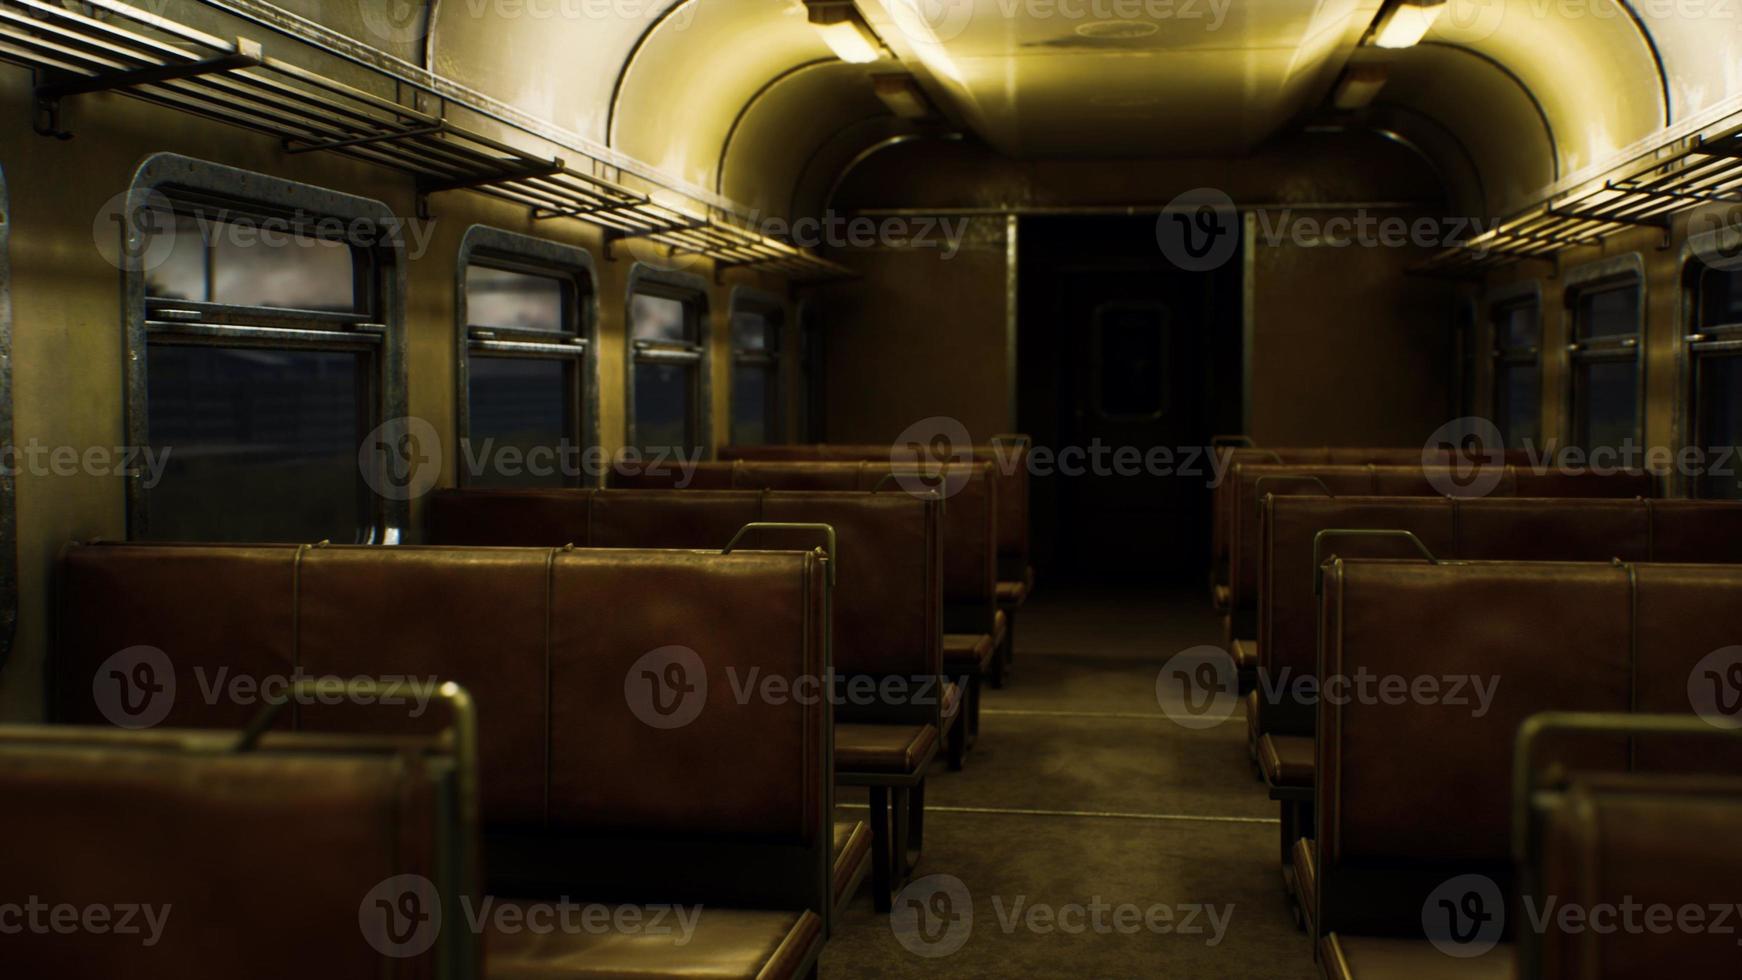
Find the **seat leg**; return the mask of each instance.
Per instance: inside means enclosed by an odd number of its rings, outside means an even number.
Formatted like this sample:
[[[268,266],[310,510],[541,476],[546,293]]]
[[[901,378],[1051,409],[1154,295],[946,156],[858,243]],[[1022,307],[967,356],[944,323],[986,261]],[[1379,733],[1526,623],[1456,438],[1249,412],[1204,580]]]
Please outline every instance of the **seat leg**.
[[[869,813],[872,835],[872,859],[874,906],[878,913],[887,914],[892,910],[893,894],[891,839],[892,823],[890,818],[889,793],[888,786],[869,786]]]
[[[907,836],[906,847],[904,851],[905,873],[910,875],[917,867],[923,854],[924,836],[926,783],[922,780],[908,792]]]
[[[972,747],[977,741],[980,729],[980,710],[982,679],[977,672],[963,678],[966,686],[962,711],[966,720],[965,730],[967,735],[965,750]]]
[[[1281,855],[1281,867],[1285,889],[1290,896],[1294,893],[1292,870],[1292,853],[1293,841],[1298,835],[1299,803],[1294,801],[1283,801],[1280,805],[1280,827],[1279,832]]]
[[[949,768],[953,771],[960,771],[964,768],[968,745],[968,715],[967,704],[958,705],[956,717],[952,722],[946,735],[948,748],[947,761]],[[965,692],[967,688],[964,684],[961,689]]]

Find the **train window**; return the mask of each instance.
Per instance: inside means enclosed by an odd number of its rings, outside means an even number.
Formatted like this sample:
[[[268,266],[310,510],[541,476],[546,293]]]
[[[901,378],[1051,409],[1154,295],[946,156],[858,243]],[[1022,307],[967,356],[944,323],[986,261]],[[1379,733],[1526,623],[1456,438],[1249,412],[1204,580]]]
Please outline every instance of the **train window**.
[[[1633,276],[1603,280],[1575,288],[1570,295],[1573,341],[1570,345],[1571,443],[1589,452],[1602,448],[1618,449],[1641,438],[1641,390],[1638,349],[1642,328],[1640,279]]]
[[[1533,293],[1529,297],[1499,303],[1493,308],[1492,317],[1494,341],[1494,419],[1503,434],[1507,448],[1519,449],[1540,439],[1541,381],[1540,339],[1541,335],[1540,301]]]
[[[1477,349],[1476,311],[1474,303],[1466,299],[1459,302],[1454,313],[1453,343],[1454,351],[1453,382],[1450,389],[1455,399],[1454,415],[1461,418],[1476,415]]]
[[[798,333],[799,363],[802,390],[798,405],[798,431],[801,441],[809,443],[825,442],[824,420],[825,416],[825,350],[822,329],[814,305],[801,305],[799,317],[800,329]]]
[[[731,440],[734,444],[753,445],[784,441],[782,430],[780,356],[782,351],[783,319],[779,305],[771,299],[752,298],[742,289],[734,295],[731,322],[733,365],[731,405]]]
[[[1156,304],[1107,304],[1095,310],[1092,327],[1094,383],[1100,415],[1108,419],[1152,419],[1161,417],[1168,408],[1167,380],[1170,338],[1166,309]]]
[[[461,250],[459,411],[461,450],[459,475],[462,485],[481,487],[552,487],[585,485],[593,481],[583,467],[583,453],[597,446],[595,388],[591,381],[593,271],[590,257],[583,250],[480,226],[469,229]]]
[[[629,314],[631,350],[629,379],[630,443],[643,451],[702,451],[707,448],[708,416],[708,391],[705,287],[702,281],[686,275],[638,270],[631,287]]]
[[[363,452],[372,430],[405,416],[403,328],[399,321],[399,222],[384,204],[164,153],[141,167],[135,186],[167,214],[136,223],[143,246],[124,263],[131,301],[127,310],[128,429],[134,445],[148,446],[165,461],[159,473],[136,473],[129,482],[129,536],[154,540],[396,542],[405,523],[408,495],[394,479],[394,461]]]
[[[1742,441],[1742,270],[1718,269],[1695,263],[1691,272],[1694,293],[1692,330],[1688,337],[1692,443],[1706,451],[1708,459],[1725,459]],[[1696,496],[1717,499],[1742,499],[1742,483],[1733,464],[1702,473],[1691,488]]]
[[[311,228],[292,225],[277,233],[263,225],[257,227],[246,216],[226,218],[207,213],[178,214],[173,225],[146,229],[144,249],[158,247],[158,239],[167,238],[165,260],[146,276],[146,291],[149,299],[237,307],[335,312],[367,312],[368,289],[357,290],[357,255],[346,241],[318,234]]]

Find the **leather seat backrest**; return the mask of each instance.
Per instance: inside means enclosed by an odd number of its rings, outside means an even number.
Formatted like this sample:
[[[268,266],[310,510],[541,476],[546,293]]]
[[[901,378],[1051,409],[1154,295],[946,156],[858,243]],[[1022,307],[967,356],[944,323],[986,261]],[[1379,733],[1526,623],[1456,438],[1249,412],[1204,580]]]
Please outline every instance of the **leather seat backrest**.
[[[1677,777],[1605,774],[1594,778],[1574,778],[1569,786],[1546,801],[1537,819],[1539,827],[1530,859],[1535,907],[1550,910],[1543,933],[1531,937],[1522,960],[1532,963],[1530,975],[1551,980],[1580,980],[1587,977],[1733,976],[1739,956],[1734,922],[1718,923],[1715,908],[1729,908],[1726,918],[1734,920],[1742,871],[1742,850],[1734,830],[1742,824],[1742,780],[1729,777]],[[1583,914],[1585,925],[1569,929],[1561,912],[1569,906]],[[1699,928],[1683,928],[1677,916],[1690,907],[1698,911]]]
[[[393,913],[406,890],[388,883],[401,875],[422,875],[431,890],[414,892],[416,902],[441,901],[444,914],[460,918],[459,895],[477,898],[455,870],[475,859],[475,843],[446,822],[458,808],[451,757],[403,743],[396,748],[293,736],[271,736],[254,752],[231,752],[238,733],[92,731],[60,726],[6,728],[0,735],[0,829],[10,846],[0,850],[0,902],[76,910],[81,925],[101,921],[101,928],[23,928],[3,938],[7,975],[91,980],[143,976],[223,980],[243,976],[286,980],[316,976],[347,980],[481,976],[479,958],[464,929],[442,929],[426,950],[398,947],[405,957],[379,953],[371,941],[393,942],[386,920],[375,935],[364,932],[372,895],[384,895]]]
[[[1524,719],[1541,711],[1628,711],[1632,696],[1631,585],[1627,567],[1597,564],[1412,562],[1356,559],[1333,562],[1327,571],[1323,597],[1325,644],[1321,673],[1326,677],[1439,678],[1441,697],[1388,702],[1378,697],[1326,698],[1319,704],[1316,753],[1321,929],[1416,933],[1421,929],[1420,910],[1432,888],[1459,871],[1489,871],[1505,877],[1510,866],[1510,761],[1514,738]],[[1626,743],[1606,740],[1581,745],[1558,760],[1577,768],[1626,769]],[[1463,678],[1461,704],[1450,698],[1452,678]],[[1491,701],[1483,708],[1476,693],[1477,684],[1489,686]]]

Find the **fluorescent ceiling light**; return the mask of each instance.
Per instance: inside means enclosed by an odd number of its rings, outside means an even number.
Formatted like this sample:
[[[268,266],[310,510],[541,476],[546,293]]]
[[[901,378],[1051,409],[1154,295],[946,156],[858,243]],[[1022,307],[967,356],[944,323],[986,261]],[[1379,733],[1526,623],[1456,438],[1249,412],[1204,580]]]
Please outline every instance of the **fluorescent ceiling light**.
[[[1380,48],[1396,49],[1412,47],[1421,41],[1445,7],[1445,0],[1397,0],[1382,15],[1374,33],[1373,44]]]
[[[808,2],[809,21],[832,51],[842,60],[849,63],[861,64],[879,61],[883,55],[881,42],[849,2]]]
[[[1339,80],[1333,96],[1333,105],[1337,110],[1350,111],[1364,108],[1370,104],[1387,81],[1387,70],[1383,64],[1360,64],[1350,66]]]
[[[879,74],[873,76],[874,92],[896,116],[906,119],[923,119],[932,115],[932,106],[915,78],[908,74]]]

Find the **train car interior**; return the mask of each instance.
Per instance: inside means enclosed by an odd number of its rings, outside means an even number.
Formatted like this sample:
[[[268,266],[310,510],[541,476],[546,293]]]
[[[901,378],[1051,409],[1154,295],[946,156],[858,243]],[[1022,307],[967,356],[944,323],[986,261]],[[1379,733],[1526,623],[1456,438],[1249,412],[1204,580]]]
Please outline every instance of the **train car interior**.
[[[1742,0],[0,0],[0,976],[34,980],[872,980],[1033,977],[1327,980],[1645,980],[1742,977]]]

